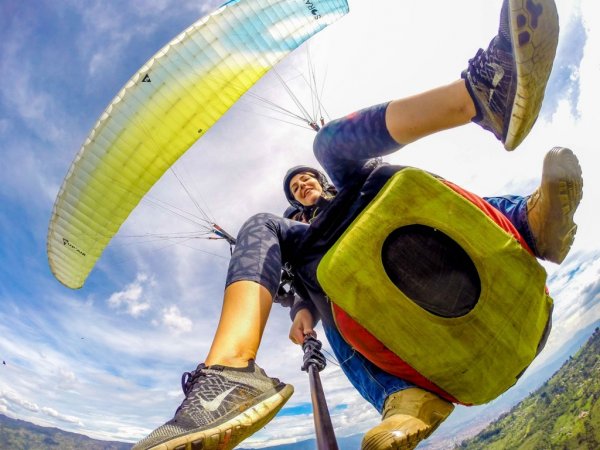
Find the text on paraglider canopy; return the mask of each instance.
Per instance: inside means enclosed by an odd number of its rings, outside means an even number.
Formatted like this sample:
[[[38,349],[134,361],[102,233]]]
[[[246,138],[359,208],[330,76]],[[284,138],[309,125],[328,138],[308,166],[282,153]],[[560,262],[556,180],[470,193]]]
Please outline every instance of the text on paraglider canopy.
[[[313,15],[316,21],[317,20],[321,18],[321,16],[317,8],[313,2],[309,0],[305,0],[305,3],[308,9]]]
[[[63,245],[77,253],[81,255],[82,256],[86,256],[86,253],[70,242],[68,239],[64,238],[63,239]]]

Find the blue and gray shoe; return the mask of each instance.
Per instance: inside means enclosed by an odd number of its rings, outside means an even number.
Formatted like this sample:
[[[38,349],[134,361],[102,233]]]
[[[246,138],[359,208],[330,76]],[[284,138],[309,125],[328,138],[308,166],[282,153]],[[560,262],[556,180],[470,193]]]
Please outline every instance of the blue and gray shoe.
[[[475,104],[477,114],[473,121],[492,133],[503,143],[506,150],[513,150],[522,142],[533,126],[539,113],[556,52],[559,32],[558,14],[554,0],[504,0],[502,8],[498,34],[494,37],[485,51],[481,49],[469,62],[468,67],[462,74],[469,92]]]
[[[231,450],[242,441],[266,425],[277,413],[293,393],[293,387],[268,376],[251,360],[247,368],[233,368],[213,365],[208,367],[201,363],[195,371],[183,373],[182,386],[185,398],[175,413],[174,418],[158,428],[134,446],[131,450]]]

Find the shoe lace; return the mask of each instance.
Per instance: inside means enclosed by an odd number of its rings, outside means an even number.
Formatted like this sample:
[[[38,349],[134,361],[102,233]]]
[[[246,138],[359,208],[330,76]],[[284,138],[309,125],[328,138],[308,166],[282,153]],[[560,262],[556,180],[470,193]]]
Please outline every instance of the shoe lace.
[[[469,59],[468,66],[472,77],[475,78],[478,83],[482,83],[489,88],[494,87],[492,82],[495,72],[495,67],[499,64],[503,66],[506,64],[506,53],[511,52],[510,47],[506,49],[506,45],[499,36],[496,36],[490,43],[487,50],[479,49],[473,58]]]
[[[491,48],[486,51],[480,48],[475,55],[475,56],[468,61],[469,71],[473,79],[478,83],[484,84],[487,87],[491,89],[492,85],[489,62],[495,58],[490,54],[494,51]]]
[[[187,397],[197,382],[201,382],[203,377],[207,377],[207,374],[203,371],[204,367],[203,365],[199,365],[196,369],[191,372],[183,372],[181,380],[181,385],[185,396]]]
[[[205,368],[204,364],[200,364],[196,369],[191,372],[185,372],[182,374],[181,383],[182,389],[184,393],[185,398],[176,410],[175,413],[175,417],[177,417],[178,413],[187,405],[188,401],[188,396],[189,394],[197,383],[201,383],[209,376],[202,370]]]

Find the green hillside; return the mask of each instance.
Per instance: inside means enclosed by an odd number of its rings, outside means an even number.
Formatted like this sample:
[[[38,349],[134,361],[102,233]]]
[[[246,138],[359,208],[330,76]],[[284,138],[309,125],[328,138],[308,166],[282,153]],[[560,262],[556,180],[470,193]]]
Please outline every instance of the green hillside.
[[[576,355],[570,358],[543,386],[485,429],[475,437],[462,443],[457,448],[463,450],[505,450],[509,449],[534,450],[558,449],[565,450],[600,450],[600,329],[596,328],[592,336]]]

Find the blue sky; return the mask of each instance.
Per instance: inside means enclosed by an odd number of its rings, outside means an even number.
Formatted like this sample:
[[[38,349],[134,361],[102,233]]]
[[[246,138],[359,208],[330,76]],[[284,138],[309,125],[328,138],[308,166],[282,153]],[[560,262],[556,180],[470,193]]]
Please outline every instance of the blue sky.
[[[179,375],[201,361],[208,349],[217,321],[230,248],[222,243],[195,239],[184,243],[135,237],[155,233],[173,234],[192,230],[187,223],[149,202],[141,202],[113,241],[82,289],[73,292],[59,284],[49,272],[45,247],[47,225],[57,191],[78,149],[108,103],[137,69],[176,34],[221,3],[213,1],[1,1],[0,6],[0,149],[3,169],[0,183],[0,361],[0,413],[105,439],[134,441],[170,417],[180,401]],[[414,165],[440,174],[483,196],[506,193],[528,194],[538,185],[543,154],[554,145],[570,146],[580,158],[585,180],[583,201],[576,217],[580,229],[573,251],[562,266],[543,263],[549,274],[548,284],[555,300],[554,328],[546,349],[525,376],[533,377],[577,332],[600,320],[599,292],[600,244],[595,232],[600,182],[593,172],[600,162],[593,133],[600,122],[597,80],[600,75],[600,20],[594,0],[557,0],[561,22],[559,50],[542,112],[534,130],[517,151],[506,153],[491,135],[472,125],[426,138],[387,158],[390,162]],[[456,79],[467,61],[495,32],[500,3],[469,0],[422,2],[350,0],[351,14],[310,41],[310,50],[324,83],[323,98],[329,116],[336,117],[364,106],[412,94]],[[282,212],[286,204],[280,189],[282,174],[292,165],[315,162],[310,151],[313,132],[263,116],[271,114],[251,98],[243,99],[174,166],[196,200],[233,234],[248,216],[259,211]],[[299,370],[302,352],[287,339],[289,324],[286,310],[275,306],[257,360],[269,373],[295,385],[296,393],[281,416],[247,442],[256,447],[312,437],[307,376]],[[377,412],[354,392],[334,363],[322,374],[338,435],[361,433],[377,422]],[[172,174],[168,174],[150,191],[150,197],[193,212],[191,201]],[[301,48],[277,69],[300,96],[305,89],[297,76],[305,71],[306,50]],[[286,94],[274,76],[267,75],[254,89],[261,95],[287,103]],[[483,414],[485,407],[458,410],[457,416]]]

